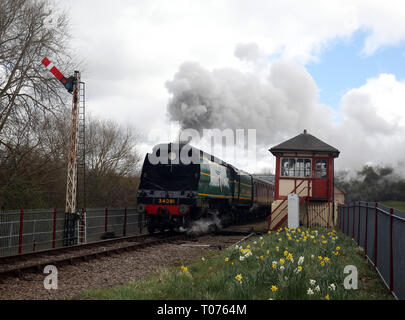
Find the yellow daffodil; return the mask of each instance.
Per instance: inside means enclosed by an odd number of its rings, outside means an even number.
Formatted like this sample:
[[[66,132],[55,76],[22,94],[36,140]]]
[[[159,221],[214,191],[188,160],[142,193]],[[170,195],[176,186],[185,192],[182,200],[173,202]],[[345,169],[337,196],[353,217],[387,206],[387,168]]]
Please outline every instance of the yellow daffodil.
[[[243,278],[241,274],[239,274],[235,276],[235,279],[240,282],[242,279]]]
[[[330,299],[329,295],[326,295],[325,298],[326,300],[330,300]]]
[[[182,265],[181,268],[184,272],[187,272],[188,270],[188,268]]]
[[[228,262],[229,260],[229,258],[227,256],[225,259],[225,262]]]
[[[280,263],[283,265],[285,262],[285,260],[284,259],[280,259]]]
[[[278,290],[277,286],[273,285],[272,284],[271,290],[272,292],[276,292]]]

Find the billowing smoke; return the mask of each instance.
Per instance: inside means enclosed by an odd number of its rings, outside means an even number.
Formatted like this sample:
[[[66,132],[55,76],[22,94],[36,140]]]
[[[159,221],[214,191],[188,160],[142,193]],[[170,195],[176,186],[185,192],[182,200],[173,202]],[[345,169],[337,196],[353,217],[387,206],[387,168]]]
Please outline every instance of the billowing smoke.
[[[318,94],[317,87],[304,67],[296,64],[283,61],[278,61],[271,64],[268,80],[262,82],[255,74],[247,73],[232,69],[223,69],[208,71],[197,63],[187,62],[182,64],[172,80],[167,82],[166,86],[172,96],[168,105],[168,112],[171,120],[179,121],[183,129],[192,128],[200,131],[205,128],[234,129],[256,129],[258,142],[260,145],[274,143],[299,132],[304,128],[313,127],[314,122],[330,117],[331,109],[317,104]],[[315,112],[317,115],[316,119],[312,116]]]
[[[340,150],[341,154],[336,163],[337,169],[360,169],[365,164],[388,164],[404,175],[405,143],[405,83],[397,80],[394,75],[382,74],[377,78],[367,79],[365,84],[361,87],[350,90],[343,95],[339,109],[335,110],[319,102],[319,90],[312,77],[303,66],[291,61],[277,60],[268,62],[263,59],[263,55],[259,48],[253,44],[236,46],[235,55],[245,63],[252,65],[249,72],[228,68],[209,70],[194,62],[184,62],[171,80],[166,82],[166,86],[171,96],[167,109],[170,120],[179,121],[183,129],[192,128],[200,131],[205,128],[256,129],[258,160],[270,156],[267,150],[277,144],[300,133],[305,129],[310,133]]]

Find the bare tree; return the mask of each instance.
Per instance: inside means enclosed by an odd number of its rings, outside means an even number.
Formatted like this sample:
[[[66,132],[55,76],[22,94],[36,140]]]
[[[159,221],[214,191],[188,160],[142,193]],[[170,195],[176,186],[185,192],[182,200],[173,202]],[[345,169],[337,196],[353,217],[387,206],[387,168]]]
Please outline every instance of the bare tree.
[[[114,173],[120,176],[128,176],[132,175],[137,171],[141,158],[135,147],[138,141],[138,137],[133,128],[129,126],[125,127],[120,126],[112,120],[91,119],[87,124],[86,133],[86,155],[88,168],[101,175],[109,173]]]
[[[59,106],[64,105],[66,97],[61,89],[61,85],[40,63],[45,56],[50,56],[52,60],[62,66],[67,64],[69,60],[68,50],[66,44],[68,38],[67,27],[67,20],[64,14],[53,13],[48,2],[44,0],[1,0],[0,5],[0,143],[4,145],[12,142],[7,140],[7,125],[11,126],[15,124],[29,123],[31,119],[33,110],[52,111]]]
[[[7,136],[12,145],[0,152],[0,205],[9,208],[16,208],[23,206],[37,207],[49,203],[61,205],[65,191],[66,163],[67,141],[67,131],[68,125],[59,114],[44,114],[39,111],[33,111],[31,123],[14,124],[6,127]]]

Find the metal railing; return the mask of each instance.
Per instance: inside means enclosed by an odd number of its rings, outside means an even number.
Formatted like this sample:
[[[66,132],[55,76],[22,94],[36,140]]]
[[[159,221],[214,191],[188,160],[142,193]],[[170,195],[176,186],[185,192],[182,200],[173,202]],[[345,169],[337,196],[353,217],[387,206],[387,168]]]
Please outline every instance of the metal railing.
[[[386,285],[396,298],[401,299],[405,299],[405,212],[392,208],[388,207],[376,202],[366,202],[360,201],[347,205],[339,205],[338,210],[338,227],[347,235],[355,240],[360,247],[364,248],[365,254],[368,259],[373,265],[383,280]]]
[[[25,209],[4,212],[0,212],[0,256],[8,256],[55,248],[62,247],[64,242],[65,214],[63,209],[51,209],[23,210]],[[146,233],[143,215],[138,213],[136,208],[90,208],[79,212],[80,220],[78,218],[75,233],[76,243],[80,244],[85,243],[95,242],[108,237],[120,237],[140,235]]]

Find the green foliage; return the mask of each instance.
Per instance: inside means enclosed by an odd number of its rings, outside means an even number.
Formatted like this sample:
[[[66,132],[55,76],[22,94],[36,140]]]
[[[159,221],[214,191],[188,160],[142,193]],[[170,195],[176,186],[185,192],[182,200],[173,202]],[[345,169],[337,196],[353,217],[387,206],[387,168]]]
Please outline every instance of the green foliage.
[[[388,207],[396,208],[397,209],[401,211],[405,212],[405,201],[385,201],[381,203]]]
[[[45,200],[41,191],[33,182],[28,180],[23,177],[16,177],[14,181],[6,187],[0,188],[0,194],[2,195],[0,198],[0,207],[2,209],[11,207],[18,208],[26,208],[27,206],[42,207],[46,206],[47,204],[46,200]]]
[[[349,178],[348,172],[340,171],[335,176],[335,182],[338,187],[345,191],[345,201],[348,202],[363,200],[361,201],[385,201],[390,200],[405,201],[405,180],[389,166],[376,166],[376,167],[365,165],[362,170],[358,171],[355,177]]]
[[[186,266],[176,266],[154,274],[145,280],[118,287],[84,291],[82,297],[95,297],[105,299],[230,299],[297,299],[301,300],[350,299],[393,299],[379,277],[354,242],[341,233],[327,229],[309,230],[302,228],[295,230],[284,230],[253,239],[242,246],[233,246],[215,255],[206,256]],[[359,273],[359,290],[346,290],[343,285],[346,275],[343,271],[346,265],[356,265]]]

